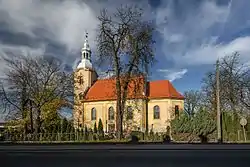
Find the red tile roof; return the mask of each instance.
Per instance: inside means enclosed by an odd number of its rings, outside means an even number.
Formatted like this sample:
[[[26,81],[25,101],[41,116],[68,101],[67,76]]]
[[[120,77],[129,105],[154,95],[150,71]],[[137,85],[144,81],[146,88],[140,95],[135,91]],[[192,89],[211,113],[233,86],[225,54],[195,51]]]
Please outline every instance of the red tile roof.
[[[150,81],[149,84],[149,95],[148,97],[152,99],[153,98],[167,98],[180,99],[184,99],[184,95],[183,97],[174,87],[171,83],[170,81],[166,80],[158,80],[154,81]]]
[[[148,97],[149,99],[164,98],[184,99],[184,98],[173,86],[168,80],[164,80],[152,81],[148,82],[148,89],[147,96],[143,94],[145,85],[143,84],[145,80],[141,77],[137,77],[137,79],[133,79],[129,84],[128,90],[128,94],[127,98],[144,98]],[[87,101],[97,101],[114,100],[117,98],[115,90],[116,85],[116,81],[113,77],[112,79],[103,79],[97,80],[87,92],[84,100]]]

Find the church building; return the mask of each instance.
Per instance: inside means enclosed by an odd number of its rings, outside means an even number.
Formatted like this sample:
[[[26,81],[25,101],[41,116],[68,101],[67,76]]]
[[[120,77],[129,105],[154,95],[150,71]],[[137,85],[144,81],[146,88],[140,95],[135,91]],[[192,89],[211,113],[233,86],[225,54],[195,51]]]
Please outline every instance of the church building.
[[[81,128],[85,127],[93,129],[95,122],[97,125],[100,118],[102,120],[104,131],[107,132],[114,131],[116,128],[115,124],[116,114],[116,97],[115,78],[100,79],[91,62],[91,50],[86,36],[85,42],[83,47],[81,50],[81,60],[74,72],[74,92],[75,96],[74,101],[74,109],[73,113],[74,121],[74,126],[77,128]],[[184,98],[174,87],[170,81],[164,80],[146,81],[144,77],[136,77],[134,80],[141,86],[135,96],[132,89],[134,84],[130,82],[128,90],[128,97],[126,102],[123,125],[125,131],[130,131],[134,130],[138,131],[152,130],[155,132],[162,132],[166,131],[167,126],[170,126],[170,120],[179,115],[179,112],[183,110],[184,104]]]

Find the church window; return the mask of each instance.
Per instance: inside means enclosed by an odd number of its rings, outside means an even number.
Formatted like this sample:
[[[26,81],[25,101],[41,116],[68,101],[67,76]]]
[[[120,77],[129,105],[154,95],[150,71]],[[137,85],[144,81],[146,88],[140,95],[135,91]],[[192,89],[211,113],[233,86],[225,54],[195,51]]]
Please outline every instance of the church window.
[[[179,117],[179,106],[177,105],[175,105],[175,116]]]
[[[86,56],[85,52],[84,51],[83,56],[85,60]]]
[[[90,54],[86,53],[86,59],[89,59],[89,55]]]
[[[127,109],[127,118],[126,116],[127,120],[132,120],[133,118],[133,110],[131,106],[128,106]]]
[[[109,107],[108,112],[108,120],[114,120],[115,115],[114,110],[114,108],[113,107]]]
[[[158,105],[154,106],[153,110],[154,114],[154,119],[160,119],[160,109]]]
[[[91,120],[96,120],[96,108],[92,108],[91,111]]]

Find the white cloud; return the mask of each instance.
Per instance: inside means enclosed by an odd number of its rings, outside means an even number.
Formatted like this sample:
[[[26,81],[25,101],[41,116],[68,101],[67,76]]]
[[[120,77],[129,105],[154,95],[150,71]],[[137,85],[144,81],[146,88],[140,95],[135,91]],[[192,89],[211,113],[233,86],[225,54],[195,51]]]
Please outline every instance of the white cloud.
[[[171,35],[170,35],[168,39],[169,43],[173,43],[182,42],[184,40],[185,36],[182,34],[173,34]]]
[[[7,69],[7,67],[3,59],[5,57],[14,56],[12,55],[17,55],[30,56],[30,55],[34,56],[38,56],[43,55],[45,51],[45,46],[41,44],[39,48],[33,48],[26,46],[19,46],[7,44],[1,44],[0,42],[0,78],[4,78],[5,76],[5,74],[4,74]]]
[[[200,3],[199,7],[189,9],[189,4],[186,2],[182,2],[185,7],[184,15],[180,17],[178,11],[175,11],[174,1],[170,1],[166,6],[156,11],[156,23],[158,27],[158,31],[162,34],[164,41],[162,44],[162,51],[166,54],[166,59],[173,60],[175,67],[186,68],[190,66],[208,64],[214,64],[217,58],[230,54],[238,50],[242,57],[242,61],[250,61],[250,50],[248,46],[250,45],[250,36],[230,38],[231,36],[236,34],[244,28],[249,27],[250,13],[245,13],[243,17],[240,13],[248,10],[247,5],[250,5],[250,2],[245,0],[234,1],[232,0],[227,3],[229,4],[219,5],[214,1],[207,0]],[[223,38],[228,40],[224,41],[223,42]]]
[[[96,0],[89,1],[69,0],[65,0],[61,1],[57,0],[53,1],[35,0],[24,0],[20,1],[14,0],[0,0],[0,22],[4,22],[8,24],[10,29],[15,32],[21,32],[33,37],[40,37],[42,36],[54,40],[54,41],[66,46],[69,52],[79,52],[83,44],[85,36],[85,30],[89,31],[89,40],[90,44],[93,48],[95,47],[96,31],[99,22],[98,21],[97,16],[102,8],[108,8],[111,12],[115,10],[124,1],[103,1],[103,2]],[[147,3],[140,3],[141,7],[148,5]],[[37,33],[37,29],[44,31],[44,32]],[[127,3],[136,3],[131,0]],[[145,11],[148,13],[146,7]]]
[[[98,24],[94,9],[89,6],[86,3],[74,0],[60,1],[53,1],[31,0],[24,0],[20,1],[12,0],[0,0],[0,22],[4,22],[8,24],[12,31],[24,33],[30,36],[35,37],[40,37],[42,36],[53,40],[54,41],[66,46],[69,52],[79,51],[84,41],[85,29],[89,32],[89,36],[91,43],[95,38],[95,29]],[[37,33],[37,29],[45,31],[44,33]]]
[[[250,3],[245,0],[230,1],[227,5],[217,5],[215,1],[205,0],[194,8],[190,6],[189,2],[183,1],[181,6],[185,6],[185,10],[181,11],[181,9],[177,8],[174,0],[167,0],[165,5],[157,9],[155,15],[152,14],[148,5],[147,1],[140,1],[139,5],[145,10],[147,18],[153,18],[156,20],[157,30],[163,35],[164,42],[160,44],[162,49],[166,56],[166,59],[174,60],[175,69],[186,68],[191,65],[210,64],[214,63],[217,57],[234,51],[238,51],[243,54],[244,59],[249,60],[249,50],[246,45],[249,44],[249,37],[241,37],[225,42],[218,42],[221,35],[230,32],[231,34],[249,26],[250,15],[247,12],[240,14],[245,10],[241,8]],[[89,32],[89,39],[91,47],[95,49],[95,40],[96,35],[95,28],[97,28],[98,22],[96,17],[100,8],[106,7],[110,10],[114,11],[116,7],[120,5],[122,1],[108,1],[102,2],[94,0],[95,1],[63,0],[64,1],[24,0],[20,1],[14,0],[0,0],[0,22],[4,22],[8,24],[8,29],[15,33],[23,33],[36,39],[47,38],[66,47],[68,52],[66,54],[73,55],[73,57],[57,55],[65,61],[70,62],[74,67],[78,61],[76,57],[80,58],[80,49],[84,41],[85,29]],[[126,3],[136,3],[131,0]],[[47,47],[44,42],[43,46]],[[20,49],[19,45],[16,49]],[[182,13],[181,17],[178,15]]]
[[[119,5],[123,4],[123,0],[109,1],[104,1],[94,0],[90,1],[70,0],[56,0],[52,1],[36,0],[24,0],[20,1],[14,0],[0,0],[0,22],[8,25],[6,30],[15,33],[23,33],[28,36],[33,38],[35,41],[43,43],[46,47],[46,40],[40,40],[43,39],[48,39],[55,43],[66,47],[67,53],[60,55],[56,55],[65,62],[70,63],[73,68],[79,60],[80,56],[80,51],[85,39],[85,31],[87,30],[89,34],[89,42],[92,50],[95,50],[96,29],[98,25],[98,21],[97,16],[102,8],[107,8],[110,12],[114,12]],[[139,5],[144,8],[146,13],[145,17],[150,18],[151,16],[147,10],[148,3],[143,2]],[[138,3],[130,0],[126,3]]]
[[[178,79],[181,79],[188,71],[187,69],[177,70],[172,70],[162,69],[158,69],[158,73],[159,72],[163,73],[164,78],[170,80],[168,81],[172,82]]]
[[[184,57],[180,57],[181,62],[185,63],[189,65],[194,65],[198,64],[200,65],[209,64],[214,64],[217,59],[226,55],[230,55],[234,52],[239,52],[240,56],[242,62],[250,61],[250,36],[246,36],[248,37],[241,37],[237,38],[229,43],[213,45],[214,44],[199,46],[201,47],[194,49],[196,50],[191,50],[185,53]]]

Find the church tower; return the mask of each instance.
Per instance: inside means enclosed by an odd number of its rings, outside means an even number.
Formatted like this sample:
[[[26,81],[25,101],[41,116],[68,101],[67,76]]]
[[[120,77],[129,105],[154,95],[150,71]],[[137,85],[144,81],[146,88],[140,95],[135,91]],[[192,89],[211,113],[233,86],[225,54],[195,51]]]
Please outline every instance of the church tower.
[[[73,113],[74,121],[74,127],[77,128],[81,128],[83,127],[84,117],[83,100],[85,95],[88,90],[93,84],[97,79],[98,76],[95,70],[92,65],[91,60],[91,50],[88,41],[88,33],[86,33],[85,41],[82,49],[81,50],[81,62],[80,62],[75,70],[74,75],[74,109]]]

